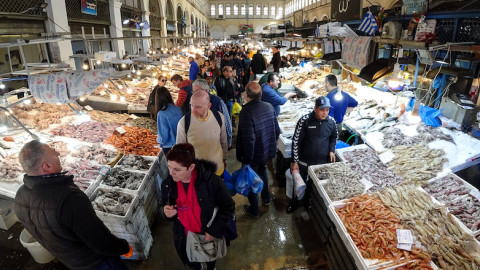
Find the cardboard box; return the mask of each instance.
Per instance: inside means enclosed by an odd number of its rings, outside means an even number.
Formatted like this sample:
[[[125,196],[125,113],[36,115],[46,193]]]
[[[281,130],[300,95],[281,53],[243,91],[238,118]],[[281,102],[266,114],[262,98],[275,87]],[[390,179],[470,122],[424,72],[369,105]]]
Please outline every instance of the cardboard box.
[[[5,200],[0,199],[0,229],[7,230],[15,224],[18,220],[15,213],[14,208],[14,203],[13,201]]]

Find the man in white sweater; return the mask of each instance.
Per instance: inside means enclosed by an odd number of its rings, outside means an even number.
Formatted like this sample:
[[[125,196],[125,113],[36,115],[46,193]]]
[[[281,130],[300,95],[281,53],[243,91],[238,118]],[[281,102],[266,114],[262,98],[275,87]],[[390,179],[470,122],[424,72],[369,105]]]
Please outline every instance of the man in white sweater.
[[[211,105],[208,93],[204,91],[198,91],[192,95],[190,103],[191,108],[191,112],[180,119],[177,128],[177,132],[176,143],[183,143],[187,142],[193,145],[195,149],[196,158],[214,162],[217,166],[217,175],[222,175],[225,168],[225,163],[228,147],[224,115],[210,110]]]

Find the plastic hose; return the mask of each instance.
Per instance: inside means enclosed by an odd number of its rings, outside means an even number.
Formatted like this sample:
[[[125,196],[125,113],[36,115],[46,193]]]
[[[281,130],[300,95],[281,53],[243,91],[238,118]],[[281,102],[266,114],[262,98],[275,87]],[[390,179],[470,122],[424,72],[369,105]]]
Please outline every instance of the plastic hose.
[[[351,135],[347,140],[346,142],[348,145],[349,140],[353,137],[358,135],[356,134]]]

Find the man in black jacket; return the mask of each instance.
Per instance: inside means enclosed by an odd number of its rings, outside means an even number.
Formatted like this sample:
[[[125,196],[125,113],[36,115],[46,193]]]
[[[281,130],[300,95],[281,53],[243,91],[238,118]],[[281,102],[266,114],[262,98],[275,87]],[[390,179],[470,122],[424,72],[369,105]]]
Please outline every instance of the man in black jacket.
[[[254,77],[253,80],[255,80],[257,74],[263,74],[263,71],[266,70],[266,65],[265,60],[262,54],[261,55],[261,50],[258,50],[256,54],[253,55],[250,67]]]
[[[281,58],[279,48],[281,48],[281,45],[280,47],[276,47],[272,48],[273,55],[272,59],[270,63],[271,64],[273,65],[274,72],[279,73],[279,69],[281,64]]]
[[[271,104],[261,101],[262,90],[259,84],[255,82],[251,82],[246,86],[245,97],[247,103],[243,107],[240,113],[237,139],[236,152],[237,159],[244,165],[250,165],[253,170],[262,178],[264,184],[261,194],[263,205],[269,205],[270,201],[270,195],[268,187],[268,181],[266,169],[266,164],[268,160],[274,157],[277,149],[276,144],[280,131],[273,107]],[[250,191],[248,198],[250,205],[244,205],[243,209],[247,215],[255,218],[259,217],[258,196]]]
[[[337,135],[337,130],[335,120],[329,116],[330,102],[328,98],[321,96],[316,99],[314,111],[309,114],[303,116],[297,123],[292,141],[292,156],[293,162],[291,165],[291,172],[299,171],[300,175],[307,185],[304,198],[303,200],[308,204],[309,196],[312,189],[312,181],[307,181],[308,172],[307,170],[308,166],[335,162],[335,150]],[[292,197],[291,203],[287,208],[287,213],[293,213],[297,205],[297,198]]]
[[[19,220],[37,241],[70,269],[128,269],[121,260],[119,255],[124,254],[131,256],[134,252],[125,240],[115,237],[96,215],[89,199],[73,182],[73,176],[69,175],[62,171],[58,152],[37,140],[26,143],[19,155],[19,160],[25,172],[24,179],[24,185],[18,190],[15,200],[15,211]]]
[[[225,66],[222,70],[222,75],[218,76],[215,80],[214,84],[217,90],[217,95],[223,100],[227,107],[230,115],[225,117],[232,117],[232,110],[236,92],[236,87],[233,80],[233,70],[231,66]]]

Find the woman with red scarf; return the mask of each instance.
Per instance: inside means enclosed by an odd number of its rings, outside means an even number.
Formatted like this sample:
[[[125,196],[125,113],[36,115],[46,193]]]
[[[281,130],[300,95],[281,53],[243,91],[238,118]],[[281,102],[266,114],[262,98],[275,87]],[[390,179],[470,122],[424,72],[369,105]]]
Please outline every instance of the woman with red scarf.
[[[160,211],[167,220],[174,221],[174,239],[177,252],[184,263],[188,265],[191,269],[202,269],[201,263],[197,262],[190,262],[186,253],[186,236],[188,231],[195,233],[205,234],[205,241],[211,241],[215,238],[220,238],[225,230],[228,221],[233,217],[235,209],[235,203],[231,197],[227,188],[222,179],[215,174],[216,166],[214,163],[208,161],[195,159],[195,154],[194,147],[188,143],[182,143],[174,146],[167,154],[167,160],[170,176],[161,184],[162,188],[161,208]],[[218,207],[218,211],[212,223],[207,227],[207,224],[211,221],[215,207]],[[215,269],[215,261],[207,263],[207,269]]]

